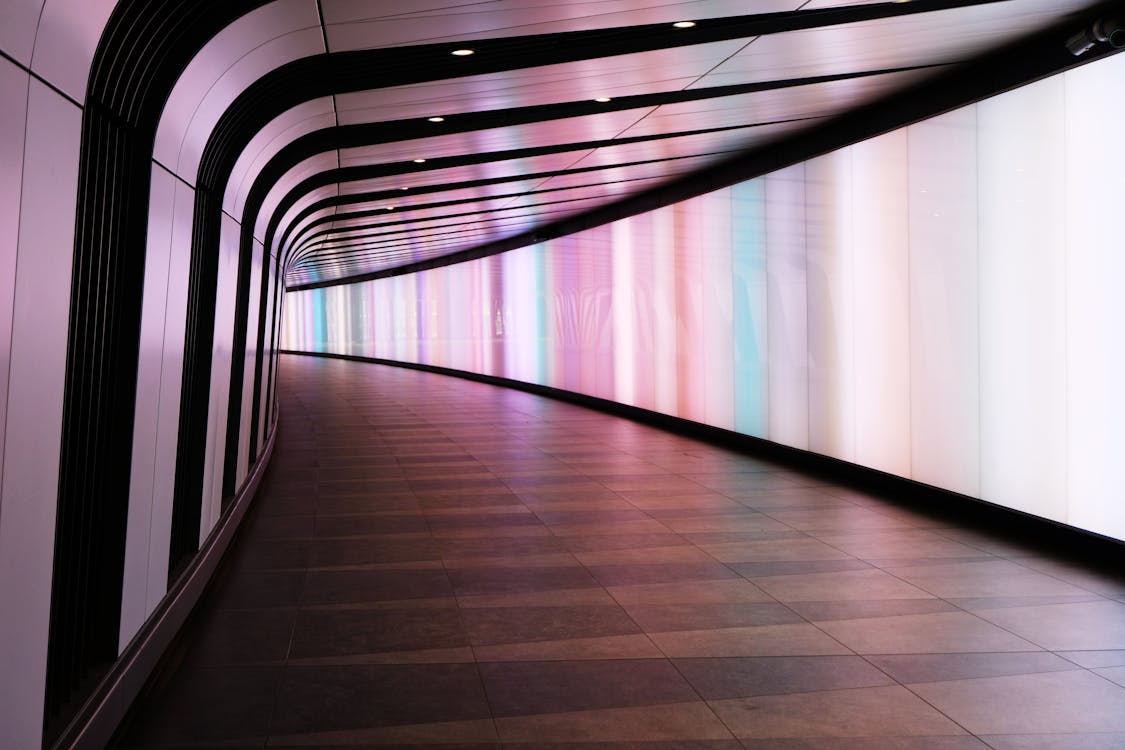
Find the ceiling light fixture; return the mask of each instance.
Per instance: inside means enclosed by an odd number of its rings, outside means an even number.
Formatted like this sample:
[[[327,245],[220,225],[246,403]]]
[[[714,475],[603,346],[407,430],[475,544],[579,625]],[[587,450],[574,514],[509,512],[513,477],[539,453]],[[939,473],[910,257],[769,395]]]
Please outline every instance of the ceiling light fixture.
[[[463,48],[452,51],[452,55],[461,57],[468,56],[475,54],[475,50],[466,48]]]
[[[682,29],[691,28],[696,26],[696,22],[692,21],[681,21],[673,23],[673,28]]]
[[[607,97],[599,97],[594,99],[595,102],[602,103],[606,103],[611,101],[611,98]]]
[[[445,118],[440,116],[428,117],[428,121],[434,123],[439,123],[444,122]]]
[[[422,158],[418,158],[413,160],[414,162],[419,164],[427,162],[426,161],[426,159]]]

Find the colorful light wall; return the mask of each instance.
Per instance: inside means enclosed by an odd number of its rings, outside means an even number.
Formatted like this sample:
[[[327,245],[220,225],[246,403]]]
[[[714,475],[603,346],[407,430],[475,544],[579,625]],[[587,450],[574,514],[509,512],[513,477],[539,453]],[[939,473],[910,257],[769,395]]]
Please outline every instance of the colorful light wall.
[[[1125,152],[1116,147],[1125,104],[1114,92],[1125,82],[1124,54],[750,181],[657,211],[498,256],[407,276],[286,294],[285,349],[370,356],[454,368],[567,389],[715,425],[885,471],[1125,540],[1125,248],[1114,222],[1125,194]]]

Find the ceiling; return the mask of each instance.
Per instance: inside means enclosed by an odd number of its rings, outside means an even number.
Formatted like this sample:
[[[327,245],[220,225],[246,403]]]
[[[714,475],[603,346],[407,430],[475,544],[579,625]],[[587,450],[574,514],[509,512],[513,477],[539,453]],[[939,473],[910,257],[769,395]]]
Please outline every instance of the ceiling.
[[[406,13],[393,1],[321,0],[315,25],[305,22],[300,32],[331,53],[412,47],[433,51],[435,63],[412,71],[413,83],[328,95],[302,105],[301,127],[276,125],[271,138],[279,144],[320,132],[325,147],[294,164],[273,185],[259,223],[276,227],[273,249],[286,263],[285,282],[290,289],[360,279],[487,248],[530,243],[588,212],[702,174],[879,99],[895,97],[986,52],[1049,26],[1091,5],[1090,0],[929,0],[848,4],[794,0],[595,1],[537,0],[415,0]],[[589,32],[604,32],[596,45],[587,43]],[[472,55],[451,56],[458,49],[474,50]]]

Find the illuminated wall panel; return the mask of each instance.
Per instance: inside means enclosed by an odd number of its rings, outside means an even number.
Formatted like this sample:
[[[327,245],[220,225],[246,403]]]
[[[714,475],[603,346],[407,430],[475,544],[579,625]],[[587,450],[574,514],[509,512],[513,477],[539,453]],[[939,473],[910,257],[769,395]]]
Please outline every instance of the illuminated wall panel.
[[[1125,108],[1110,92],[1125,76],[1123,55],[716,192],[611,224],[504,254],[412,275],[288,295],[284,345],[287,349],[364,354],[458,368],[600,396],[823,454],[1125,539],[1125,389],[1125,338],[1118,333],[1125,314],[1125,258],[1110,224],[1125,188],[1125,157],[1115,144]]]
[[[913,126],[909,130],[909,210],[911,426],[911,455],[912,477],[974,497],[980,494],[980,394],[978,286],[976,110],[968,107]]]
[[[766,181],[758,178],[731,188],[731,315],[732,337],[731,344],[733,387],[733,430],[764,438],[769,433],[768,325],[766,206]]]
[[[853,373],[850,380],[854,388],[855,462],[891,473],[910,476],[910,412],[909,263],[907,131],[902,130],[855,145],[852,150],[853,217],[852,290],[854,296]]]
[[[978,105],[978,173],[979,195],[981,438],[982,495],[1004,505],[1060,521],[1065,515],[1065,365],[1066,361],[1065,316],[1066,263],[1065,256],[1062,78],[1052,78]]]
[[[764,437],[801,449],[807,449],[809,436],[809,378],[806,232],[805,217],[805,164],[797,164],[764,177],[767,285],[766,296],[768,350],[766,360],[768,375],[768,429]]]
[[[806,225],[808,354],[810,370],[809,401],[809,449],[851,461],[855,451],[854,320],[855,314],[854,291],[852,180],[852,151],[842,150],[806,163]]]
[[[653,327],[653,362],[655,410],[676,415],[677,385],[677,350],[675,288],[675,250],[672,221],[674,209],[664,208],[649,214],[652,224],[650,244],[653,268],[653,282],[651,296]]]
[[[1067,471],[1068,523],[1125,539],[1125,387],[1125,348],[1122,344],[1122,324],[1125,319],[1125,294],[1121,293],[1125,272],[1125,253],[1115,224],[1123,208],[1120,175],[1125,174],[1125,152],[1117,146],[1125,116],[1125,101],[1116,93],[1125,79],[1125,56],[1119,55],[1098,64],[1085,66],[1068,74],[1065,107],[1067,268],[1066,311],[1067,371]]]
[[[727,429],[734,429],[734,373],[732,309],[733,288],[732,279],[732,223],[731,190],[726,189],[698,199],[699,213],[702,223],[699,241],[701,263],[698,295],[702,325],[695,337],[699,340],[705,364],[703,369],[704,379],[701,389],[703,400],[703,422]],[[688,363],[689,372],[696,369]]]

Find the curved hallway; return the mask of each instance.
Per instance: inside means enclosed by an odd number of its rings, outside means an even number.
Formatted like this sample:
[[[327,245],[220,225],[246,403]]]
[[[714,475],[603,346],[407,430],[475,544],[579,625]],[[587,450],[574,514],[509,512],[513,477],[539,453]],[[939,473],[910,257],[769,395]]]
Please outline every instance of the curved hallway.
[[[475,382],[400,368],[286,355],[279,387],[282,414],[276,454],[254,507],[168,671],[137,707],[119,747],[302,747],[398,745],[497,746],[605,743],[675,750],[758,748],[1105,748],[1125,746],[1125,579],[1102,575],[1037,549],[707,444],[565,403]]]

